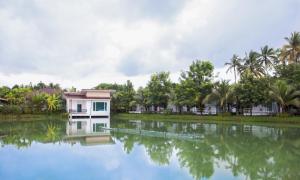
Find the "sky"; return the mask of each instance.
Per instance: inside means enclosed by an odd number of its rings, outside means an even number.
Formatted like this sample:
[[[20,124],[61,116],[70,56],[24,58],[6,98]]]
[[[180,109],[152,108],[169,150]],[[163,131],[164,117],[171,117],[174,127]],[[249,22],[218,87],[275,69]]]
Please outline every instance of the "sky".
[[[216,79],[233,79],[233,73],[226,73],[225,62],[229,61],[233,54],[243,55],[250,50],[259,50],[264,44],[279,49],[285,42],[284,37],[290,36],[291,32],[300,31],[300,0],[178,0],[37,0],[0,0],[0,86],[7,85],[35,83],[41,81],[59,83],[65,88],[73,86],[80,88],[91,88],[100,83],[124,83],[128,79],[132,81],[136,87],[145,86],[152,73],[163,71],[170,71],[172,81],[177,81],[181,71],[185,71],[194,60],[209,60],[214,64],[215,68]]]

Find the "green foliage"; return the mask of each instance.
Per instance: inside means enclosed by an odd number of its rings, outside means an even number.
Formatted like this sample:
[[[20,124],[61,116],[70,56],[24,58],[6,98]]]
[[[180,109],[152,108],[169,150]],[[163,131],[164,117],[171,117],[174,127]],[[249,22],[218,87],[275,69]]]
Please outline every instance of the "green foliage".
[[[214,87],[212,91],[204,100],[204,102],[209,102],[214,101],[218,102],[218,104],[222,110],[222,112],[225,112],[229,109],[227,108],[226,110],[226,106],[233,101],[233,90],[231,86],[230,86],[228,81],[224,80],[221,81],[216,83],[215,83]]]
[[[278,61],[278,56],[276,51],[272,48],[269,48],[267,45],[262,48],[261,47],[261,51],[258,55],[258,59],[261,64],[262,65],[263,65],[265,72],[265,74],[268,74],[268,70],[272,69],[273,65]]]
[[[234,78],[235,82],[234,80],[235,84],[237,79],[237,75],[239,72],[239,68],[240,70],[242,65],[241,62],[242,60],[235,54],[234,54],[230,61],[230,62],[225,63],[225,66],[228,66],[227,73],[232,70],[234,71],[234,76],[235,80]]]
[[[239,83],[235,88],[235,95],[238,97],[240,105],[244,108],[251,108],[256,105],[262,104],[263,105],[267,104],[268,100],[268,96],[269,86],[268,79],[264,78],[255,78],[253,74],[249,72],[245,72],[247,73],[243,74]]]
[[[4,87],[0,87],[0,97],[8,100],[8,104],[4,104],[2,108],[2,113],[40,113],[46,111],[47,109],[51,111],[56,111],[61,110],[62,106],[62,91],[59,85],[51,83],[47,85],[41,82],[36,85],[28,84],[30,85],[16,85],[11,88],[3,86]],[[43,91],[43,88],[47,88],[52,92]]]
[[[112,95],[112,104],[111,102],[112,111],[117,112],[123,112],[131,110],[132,108],[136,106],[136,103],[134,99],[135,93],[135,89],[134,91],[133,85],[131,81],[127,80],[126,84],[120,85],[115,83],[115,84],[102,83],[96,86],[95,89],[100,89],[113,90],[117,91]]]
[[[49,111],[53,111],[58,110],[58,109],[60,106],[60,101],[57,95],[53,94],[51,95],[47,95],[47,100],[46,98],[48,109]]]
[[[180,81],[188,92],[190,94],[188,99],[192,102],[192,104],[198,107],[203,108],[203,102],[206,96],[210,93],[213,86],[212,82],[213,76],[213,70],[214,68],[211,62],[207,61],[200,61],[198,60],[193,62],[188,71],[182,73]]]
[[[16,105],[3,105],[5,106],[0,106],[0,113],[5,114],[13,114],[11,113],[17,114],[21,114],[22,112],[22,110],[20,106]]]
[[[280,80],[277,80],[271,87],[270,91],[270,95],[272,99],[276,101],[280,106],[282,108],[283,112],[286,112],[289,106],[291,106],[300,107],[300,90],[296,90],[293,86],[289,85],[284,81]]]
[[[277,65],[275,68],[275,76],[278,80],[279,79],[286,81],[287,83],[292,85],[295,86],[296,89],[300,89],[300,64],[298,63],[299,64],[293,63],[295,64],[283,65]]]
[[[254,51],[250,51],[248,55],[244,58],[245,63],[244,64],[241,68],[241,72],[244,73],[250,72],[252,74],[256,77],[263,77],[265,75],[265,71],[263,66],[262,65],[261,61],[259,59],[260,55],[256,52]]]
[[[156,107],[158,107],[158,106],[166,108],[168,104],[171,90],[171,82],[169,76],[169,72],[159,72],[161,73],[156,73],[152,75],[150,80],[147,85],[147,87],[149,91],[149,97],[150,103]]]
[[[287,44],[286,44],[282,47],[280,55],[280,59],[284,64],[289,63],[287,64],[298,63],[300,62],[300,32],[293,32],[291,35],[291,37],[286,37],[285,39],[287,42]]]

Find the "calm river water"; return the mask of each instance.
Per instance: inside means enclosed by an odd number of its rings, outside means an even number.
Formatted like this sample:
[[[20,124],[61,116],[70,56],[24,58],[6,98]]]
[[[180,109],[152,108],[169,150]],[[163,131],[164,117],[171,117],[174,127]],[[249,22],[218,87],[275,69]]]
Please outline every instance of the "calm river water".
[[[59,121],[9,122],[0,122],[0,179],[73,179],[134,179],[138,180],[155,179],[226,179],[300,179],[300,128],[294,128],[283,126],[269,126],[212,123],[183,123],[150,121],[144,122],[137,120],[128,121],[88,119],[84,120],[76,120],[67,122]],[[114,128],[113,130],[105,130],[101,127]]]

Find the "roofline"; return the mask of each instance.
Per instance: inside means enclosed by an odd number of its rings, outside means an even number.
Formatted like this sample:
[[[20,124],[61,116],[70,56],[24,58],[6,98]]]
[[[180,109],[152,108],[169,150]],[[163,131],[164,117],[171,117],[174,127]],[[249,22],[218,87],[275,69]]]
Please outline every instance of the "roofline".
[[[89,91],[96,92],[115,92],[115,90],[107,89],[108,90],[104,89],[82,89],[81,92],[85,92]]]
[[[107,97],[91,97],[87,98],[83,97],[77,97],[79,98],[75,97],[71,97],[65,96],[65,99],[69,99],[84,100],[111,100],[111,98]]]

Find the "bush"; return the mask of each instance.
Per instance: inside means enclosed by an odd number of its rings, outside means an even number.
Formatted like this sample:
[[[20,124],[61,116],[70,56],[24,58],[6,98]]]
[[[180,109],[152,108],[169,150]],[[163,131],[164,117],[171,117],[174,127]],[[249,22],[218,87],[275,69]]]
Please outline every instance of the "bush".
[[[172,114],[173,110],[172,112],[172,109],[165,109],[164,111],[163,109],[163,114],[169,115]]]
[[[22,108],[20,106],[14,105],[5,105],[0,107],[0,112],[4,114],[21,114],[22,112]]]

